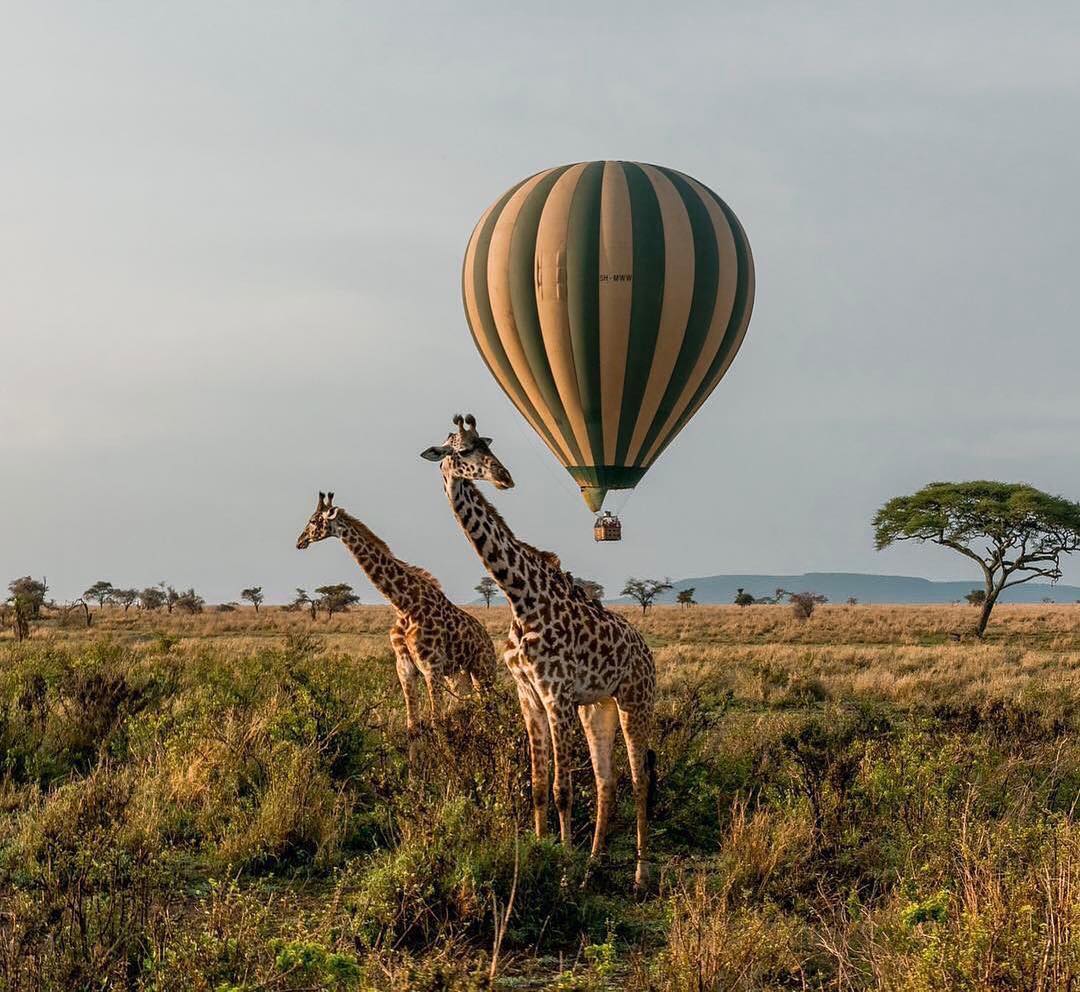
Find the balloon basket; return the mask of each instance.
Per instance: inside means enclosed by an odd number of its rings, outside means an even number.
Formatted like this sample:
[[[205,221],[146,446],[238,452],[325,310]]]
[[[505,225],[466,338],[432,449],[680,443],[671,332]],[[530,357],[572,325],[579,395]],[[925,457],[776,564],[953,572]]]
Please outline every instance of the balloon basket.
[[[622,525],[618,517],[609,511],[605,511],[595,518],[593,530],[594,540],[598,542],[620,541],[622,536]]]

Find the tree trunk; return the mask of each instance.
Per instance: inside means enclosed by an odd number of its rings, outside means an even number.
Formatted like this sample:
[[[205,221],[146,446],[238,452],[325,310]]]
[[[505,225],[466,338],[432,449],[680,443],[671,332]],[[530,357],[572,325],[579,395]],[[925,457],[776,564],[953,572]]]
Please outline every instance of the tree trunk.
[[[976,629],[976,637],[982,638],[988,623],[992,610],[1001,591],[1001,587],[995,589],[988,584],[987,589],[987,594],[982,606],[980,617]]]
[[[21,642],[29,637],[29,624],[17,603],[14,609],[14,630],[16,641]]]

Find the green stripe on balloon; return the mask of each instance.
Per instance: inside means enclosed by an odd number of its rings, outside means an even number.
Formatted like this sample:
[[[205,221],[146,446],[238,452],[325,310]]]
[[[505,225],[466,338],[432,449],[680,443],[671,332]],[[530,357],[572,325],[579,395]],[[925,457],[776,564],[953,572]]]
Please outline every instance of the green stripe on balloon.
[[[633,488],[643,477],[647,469],[640,467],[613,465],[591,465],[589,466],[570,466],[567,470],[578,485],[584,487],[608,490]]]
[[[603,162],[591,162],[583,171],[573,193],[568,219],[566,261],[568,317],[572,349],[583,414],[591,450],[583,461],[598,462],[603,460],[603,427],[600,372],[599,323],[599,239]]]
[[[564,445],[575,460],[584,461],[558,392],[545,350],[536,297],[536,239],[543,208],[552,187],[569,166],[552,169],[527,196],[518,213],[511,235],[508,259],[508,282],[517,335],[537,386],[545,404],[549,428],[556,428],[564,441]]]
[[[744,230],[734,213],[717,194],[705,187],[707,192],[717,204],[724,214],[732,234],[735,246],[738,270],[735,296],[730,317],[721,345],[702,382],[684,413],[678,420],[668,436],[658,448],[653,460],[655,460],[689,421],[700,406],[723,377],[726,363],[741,344],[740,330],[749,320],[753,300],[750,290],[750,271],[751,263],[749,243]]]
[[[651,182],[643,170],[635,163],[623,162],[621,166],[626,177],[630,197],[633,246],[631,309],[627,361],[615,458],[616,465],[625,464],[627,451],[631,442],[654,358],[659,331],[664,288],[665,262],[665,245],[663,221],[658,198]]]
[[[719,255],[714,228],[706,206],[693,189],[679,173],[663,167],[657,167],[672,183],[683,202],[689,217],[694,243],[695,265],[692,298],[685,336],[669,382],[638,456],[638,464],[649,451],[687,388],[691,374],[706,342],[715,305],[719,281]]]
[[[533,406],[520,382],[502,345],[491,309],[487,280],[488,260],[491,237],[500,215],[512,196],[533,177],[529,177],[508,190],[491,211],[477,237],[471,273],[463,268],[463,301],[468,325],[475,340],[481,334],[495,358],[498,367],[490,369],[497,382],[513,403],[527,414],[539,426],[550,445],[558,451],[559,445],[547,426],[545,420]],[[464,280],[471,277],[474,282],[474,291],[480,328],[474,328],[468,317],[468,307],[464,297]]]

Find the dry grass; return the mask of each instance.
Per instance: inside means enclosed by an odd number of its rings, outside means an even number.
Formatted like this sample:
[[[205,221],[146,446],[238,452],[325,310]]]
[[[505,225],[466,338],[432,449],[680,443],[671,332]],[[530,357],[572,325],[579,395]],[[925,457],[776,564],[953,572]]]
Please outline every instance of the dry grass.
[[[977,613],[971,606],[933,605],[820,605],[808,621],[796,620],[788,606],[743,606],[654,607],[643,619],[638,607],[613,607],[633,620],[656,643],[676,642],[738,644],[879,645],[916,645],[951,642],[957,632],[969,644]],[[94,630],[135,637],[158,631],[193,639],[283,636],[299,630],[314,630],[353,649],[361,643],[347,638],[382,637],[390,627],[391,607],[364,605],[327,620],[322,614],[313,622],[307,612],[264,606],[258,614],[250,607],[239,607],[223,614],[210,607],[202,614],[128,611],[113,606],[94,611]],[[998,605],[993,614],[985,643],[1038,646],[1056,650],[1080,649],[1080,604]],[[510,621],[507,606],[465,607],[483,621],[495,637],[504,633]],[[34,638],[83,637],[86,629],[74,621],[63,627],[54,618],[35,628]],[[10,630],[0,636],[10,639]]]
[[[1080,988],[1080,606],[999,607],[985,641],[950,637],[974,621],[970,607],[821,606],[803,623],[783,606],[626,609],[654,647],[659,670],[658,735],[660,785],[654,819],[660,890],[642,904],[629,899],[632,809],[622,789],[610,863],[586,877],[581,850],[591,827],[591,776],[575,778],[577,852],[530,840],[524,736],[505,672],[496,699],[483,709],[466,707],[409,763],[384,607],[363,607],[329,620],[277,609],[150,615],[107,608],[89,630],[46,621],[23,646],[0,642],[0,987],[16,989],[314,989],[475,990],[485,987],[495,916],[517,878],[517,897],[502,953],[516,988],[651,992],[800,989],[994,992]],[[509,623],[506,608],[474,609],[498,643]]]
[[[797,621],[784,606],[655,607],[643,619],[636,608],[618,608],[642,629],[654,650],[661,683],[704,675],[721,677],[739,700],[774,705],[811,698],[877,697],[899,705],[924,706],[940,702],[968,705],[1080,691],[1080,605],[1001,606],[995,611],[988,638],[952,640],[951,633],[969,628],[975,610],[966,606],[827,606],[819,606],[809,621]],[[97,614],[91,634],[143,647],[159,645],[165,637],[180,654],[212,648],[236,655],[283,644],[289,635],[316,634],[328,648],[359,657],[385,657],[392,610],[384,606],[362,606],[328,620],[277,608],[241,608],[229,613],[207,612],[199,615],[128,612],[111,607]],[[88,633],[84,628],[47,623],[34,629],[33,641],[40,644],[79,644]],[[498,646],[510,624],[508,608],[468,607],[485,625]]]

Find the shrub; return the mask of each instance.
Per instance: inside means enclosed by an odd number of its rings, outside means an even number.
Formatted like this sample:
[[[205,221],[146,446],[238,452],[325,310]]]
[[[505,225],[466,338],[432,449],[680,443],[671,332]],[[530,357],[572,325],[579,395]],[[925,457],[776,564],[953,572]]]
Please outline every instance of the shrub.
[[[792,608],[792,614],[796,620],[805,621],[811,617],[817,605],[828,601],[824,595],[811,592],[790,593],[790,600]]]

